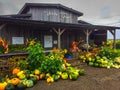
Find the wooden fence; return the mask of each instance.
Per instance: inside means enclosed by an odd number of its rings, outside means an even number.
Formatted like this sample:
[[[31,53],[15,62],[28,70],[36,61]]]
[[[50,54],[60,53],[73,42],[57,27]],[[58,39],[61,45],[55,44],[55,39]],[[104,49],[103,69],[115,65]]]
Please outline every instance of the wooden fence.
[[[9,75],[10,75],[14,67],[16,67],[18,63],[18,60],[23,59],[21,60],[25,59],[28,54],[27,52],[24,52],[20,53],[14,53],[4,54],[0,54],[0,77],[2,77],[8,74]]]

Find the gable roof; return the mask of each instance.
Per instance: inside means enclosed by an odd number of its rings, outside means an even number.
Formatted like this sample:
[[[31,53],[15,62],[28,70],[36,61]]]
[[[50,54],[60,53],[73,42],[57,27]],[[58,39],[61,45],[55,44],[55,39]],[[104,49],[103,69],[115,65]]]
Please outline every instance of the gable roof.
[[[78,15],[78,16],[82,16],[83,14],[83,13],[73,9],[60,4],[56,4],[44,3],[26,3],[23,7],[19,12],[18,14],[22,14],[26,13],[29,9],[31,7],[50,7],[48,8],[52,7],[60,9],[63,9]]]

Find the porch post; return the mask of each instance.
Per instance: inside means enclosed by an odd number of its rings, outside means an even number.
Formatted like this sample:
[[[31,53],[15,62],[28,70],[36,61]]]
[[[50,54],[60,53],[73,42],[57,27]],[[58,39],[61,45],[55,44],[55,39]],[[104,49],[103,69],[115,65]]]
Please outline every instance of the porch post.
[[[87,48],[86,49],[88,53],[89,51],[89,46],[88,48],[89,42],[89,35],[90,35],[92,31],[89,31],[88,29],[85,31],[84,32],[86,35],[86,40]]]
[[[116,50],[116,30],[114,30],[114,47]]]
[[[58,48],[61,49],[61,36],[65,30],[66,29],[61,30],[59,27],[57,31],[54,27],[53,29],[55,31],[58,36]]]
[[[61,36],[60,27],[58,30],[58,47],[60,50],[61,46]]]
[[[116,30],[115,29],[113,30],[109,30],[113,36],[113,47],[115,50],[116,46]]]
[[[87,29],[86,34],[86,39],[87,49],[87,53],[89,51],[88,47],[89,43],[89,34]]]
[[[1,24],[0,27],[0,37],[2,37],[1,30],[2,32],[2,29],[7,25],[5,24]]]
[[[1,24],[3,25],[0,25],[0,30],[2,30],[5,26],[5,24]]]

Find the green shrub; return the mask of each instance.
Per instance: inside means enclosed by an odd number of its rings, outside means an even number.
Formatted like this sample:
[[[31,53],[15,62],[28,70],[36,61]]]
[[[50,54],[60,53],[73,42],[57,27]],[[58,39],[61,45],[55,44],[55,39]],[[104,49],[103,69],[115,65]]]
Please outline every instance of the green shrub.
[[[24,45],[9,45],[8,44],[9,52],[17,52],[26,51],[26,46]]]
[[[119,49],[120,49],[120,40],[117,40],[116,43],[116,48]]]
[[[42,62],[43,61],[45,56],[44,51],[40,43],[41,42],[34,42],[34,40],[30,41],[30,42],[27,48],[29,54],[28,55],[27,60],[29,65],[29,69],[32,70],[36,69],[40,67]]]
[[[63,62],[60,60],[50,60],[49,58],[45,58],[47,59],[43,61],[40,68],[40,71],[44,73],[50,73],[51,75],[57,72],[58,71],[62,71],[63,70],[62,66]]]

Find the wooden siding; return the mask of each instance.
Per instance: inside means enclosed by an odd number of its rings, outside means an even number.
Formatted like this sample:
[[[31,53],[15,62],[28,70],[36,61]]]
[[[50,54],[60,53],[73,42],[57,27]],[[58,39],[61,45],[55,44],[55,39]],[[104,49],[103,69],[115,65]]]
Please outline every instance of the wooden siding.
[[[101,45],[103,43],[101,42],[106,42],[107,40],[107,31],[105,30],[98,30],[100,31],[96,31],[94,34],[94,43],[98,45]]]
[[[77,42],[81,39],[83,39],[85,42],[85,35],[83,31],[79,30],[75,31],[76,30],[69,30],[67,31],[66,31],[62,34],[61,39],[61,46],[63,50],[65,48],[70,49],[72,47],[71,44],[73,41],[77,41]]]
[[[70,12],[66,11],[62,9],[52,8],[43,8],[37,7],[33,7],[29,9],[31,10],[28,11],[28,14],[32,14],[32,18],[30,19],[35,20],[50,21],[57,22],[72,23],[78,23],[78,16]]]

